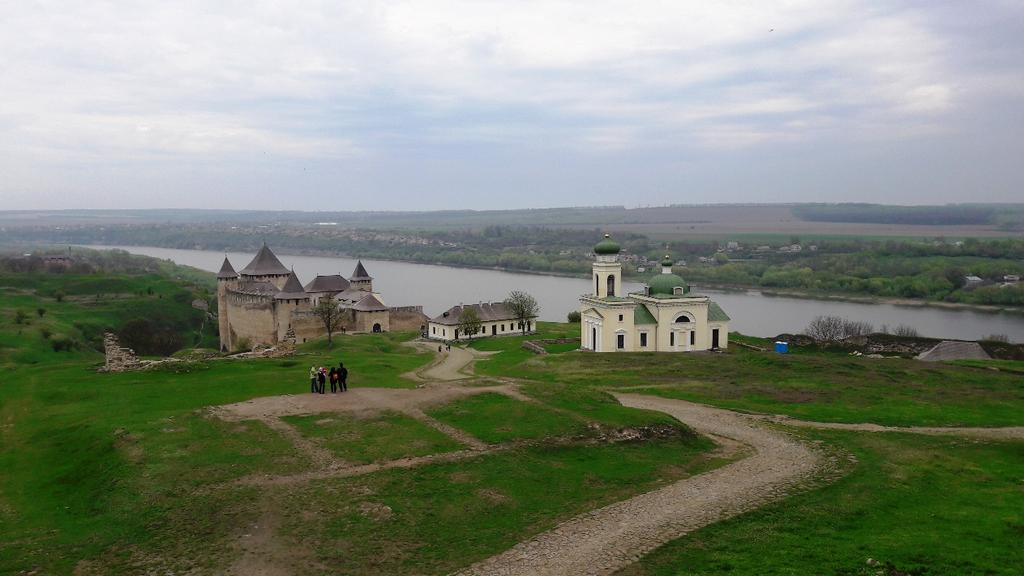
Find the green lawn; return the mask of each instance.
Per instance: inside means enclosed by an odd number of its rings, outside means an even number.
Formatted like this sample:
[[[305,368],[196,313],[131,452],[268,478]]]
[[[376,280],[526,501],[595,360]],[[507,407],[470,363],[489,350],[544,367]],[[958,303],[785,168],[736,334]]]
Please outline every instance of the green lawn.
[[[569,324],[546,322],[537,322],[537,333],[524,336],[510,336],[487,338],[472,341],[469,346],[477,350],[501,353],[476,361],[474,365],[477,374],[493,376],[515,376],[519,374],[518,366],[530,360],[536,360],[538,356],[522,348],[522,342],[529,340],[549,339],[571,337],[579,337],[579,324]]]
[[[674,439],[585,447],[535,447],[483,457],[476,460],[377,473],[373,475],[319,482],[316,498],[306,493],[291,493],[283,511],[288,520],[287,530],[298,543],[313,533],[316,558],[334,574],[443,574],[492,555],[579,513],[638,494],[721,463],[700,457],[710,445],[706,440],[686,436]]]
[[[483,393],[430,409],[427,413],[436,419],[463,430],[475,437],[489,443],[498,443],[512,440],[531,439],[555,436],[564,436],[583,433],[585,429],[583,421],[554,411],[542,405],[516,400],[497,393]]]
[[[400,375],[427,364],[433,356],[405,345],[411,334],[339,336],[330,349],[323,340],[304,345],[295,357],[244,361],[216,360],[177,364],[147,372],[98,374],[102,356],[85,346],[56,353],[43,332],[88,340],[91,333],[150,306],[172,317],[190,314],[176,284],[159,276],[101,285],[71,278],[16,279],[0,292],[0,574],[223,573],[238,552],[233,543],[253,529],[271,508],[290,547],[308,550],[310,557],[293,566],[301,573],[379,574],[446,573],[498,552],[575,515],[722,464],[709,458],[710,443],[664,414],[621,407],[607,390],[630,389],[742,410],[777,413],[813,420],[909,425],[1024,425],[1024,384],[1020,362],[922,363],[910,360],[857,358],[826,351],[804,351],[784,356],[733,348],[724,354],[582,354],[564,351],[539,357],[521,349],[522,340],[578,335],[579,324],[540,323],[540,334],[474,341],[471,347],[498,353],[475,363],[479,374],[517,380],[532,403],[489,392],[433,408],[429,414],[490,444],[520,439],[537,440],[519,448],[460,461],[289,485],[240,486],[236,479],[309,472],[314,465],[284,437],[259,421],[224,422],[205,408],[265,396],[307,393],[309,366],[347,364],[351,387],[415,387]],[[1024,491],[1024,443],[944,437],[800,430],[794,432],[858,460],[839,481],[698,531],[654,552],[625,574],[810,574],[869,575],[1009,574],[1024,563]],[[392,412],[356,418],[336,413],[287,418],[298,430],[349,462],[370,462],[457,450],[458,443],[413,419]],[[669,425],[678,433],[645,441],[602,445],[591,432],[595,426],[618,428]],[[98,288],[124,294],[124,298],[95,299]],[[545,442],[544,438],[586,437],[576,444]],[[54,299],[57,289],[82,298]]]
[[[297,427],[303,435],[317,440],[339,458],[348,462],[368,463],[408,457],[449,452],[463,448],[460,444],[442,433],[410,417],[395,412],[386,412],[381,414],[365,415],[355,415],[347,413],[327,413],[304,416],[290,416],[283,419]]]
[[[1024,476],[1024,442],[990,442],[945,437],[817,431],[806,435],[854,453],[859,462],[838,482],[700,530],[656,550],[637,564],[619,572],[620,576],[779,575],[811,574],[876,575],[1019,574],[1024,563],[1024,494],[1021,483]],[[880,563],[875,568],[866,564],[869,558]]]
[[[7,369],[0,384],[0,574],[38,566],[46,573],[70,573],[78,559],[103,557],[103,566],[112,571],[136,572],[135,560],[111,553],[111,547],[130,542],[137,553],[173,557],[180,553],[210,562],[226,553],[215,544],[233,533],[241,519],[231,516],[251,489],[207,490],[213,486],[250,474],[284,474],[305,471],[310,464],[277,433],[258,422],[228,423],[205,416],[202,408],[264,396],[308,392],[308,364],[329,364],[343,358],[352,372],[352,386],[413,386],[399,375],[428,361],[430,357],[402,344],[411,334],[385,334],[342,338],[331,351],[314,343],[304,357],[241,361],[222,360],[174,365],[170,369],[113,374],[98,374],[99,355],[68,354],[65,361]],[[208,514],[228,514],[227,518],[209,518]]]
[[[619,354],[565,354],[531,358],[507,368],[511,374],[541,382],[556,382],[575,387],[651,387],[642,392],[706,403],[732,409],[783,414],[802,419],[843,422],[872,422],[887,425],[934,425],[1007,426],[1024,424],[1024,387],[1019,374],[1009,370],[993,371],[983,367],[928,363],[896,358],[888,359],[859,358],[825,352],[784,355],[762,353],[734,347],[724,354],[678,354],[629,353]]]

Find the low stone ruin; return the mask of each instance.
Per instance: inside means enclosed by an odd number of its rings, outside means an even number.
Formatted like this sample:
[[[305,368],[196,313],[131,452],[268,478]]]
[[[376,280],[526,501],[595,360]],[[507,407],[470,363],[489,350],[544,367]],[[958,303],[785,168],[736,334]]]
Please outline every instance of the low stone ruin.
[[[130,348],[120,346],[120,344],[115,334],[107,331],[104,335],[105,365],[100,371],[109,372],[120,372],[128,370],[135,370],[143,367],[144,363],[140,361],[134,351]]]
[[[119,372],[150,369],[166,364],[185,363],[194,361],[223,360],[238,360],[258,358],[274,358],[293,355],[295,351],[295,344],[284,342],[275,346],[264,345],[255,347],[250,351],[243,352],[227,356],[200,354],[195,357],[185,358],[165,358],[158,360],[140,360],[132,349],[121,346],[115,334],[109,332],[104,334],[105,363],[103,367],[99,368],[99,372]]]
[[[274,358],[293,355],[295,352],[295,345],[287,340],[275,345],[258,345],[254,347],[249,351],[235,353],[222,358],[224,359],[241,359],[264,358]]]
[[[549,345],[569,343],[578,343],[582,340],[579,338],[558,338],[554,339],[542,339],[523,342],[522,347],[523,348],[535,354],[542,355],[548,354],[545,346]]]

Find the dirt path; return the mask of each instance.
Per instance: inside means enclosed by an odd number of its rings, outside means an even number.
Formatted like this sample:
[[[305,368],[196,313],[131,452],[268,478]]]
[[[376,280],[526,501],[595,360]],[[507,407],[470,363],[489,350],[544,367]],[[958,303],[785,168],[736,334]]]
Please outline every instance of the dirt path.
[[[729,439],[748,446],[752,451],[752,456],[723,467],[576,517],[503,553],[468,568],[460,573],[466,575],[592,575],[609,574],[636,561],[639,557],[665,543],[699,528],[782,498],[797,485],[827,468],[829,461],[805,445],[782,433],[774,431],[741,414],[682,401],[648,396],[617,394],[617,398],[626,406],[661,411],[682,421],[700,433]]]
[[[410,457],[374,463],[320,468],[300,473],[289,475],[256,475],[243,477],[232,484],[250,486],[278,486],[298,484],[322,479],[354,477],[391,469],[410,468],[429,464],[451,462],[469,459],[510,449],[519,445],[514,442],[488,446],[482,449],[468,449],[416,457]]]
[[[226,573],[231,576],[289,576],[297,565],[314,563],[311,550],[308,546],[295,545],[281,539],[277,533],[280,520],[278,511],[280,507],[270,494],[264,493],[259,499],[257,505],[261,512],[259,517],[243,528],[244,532],[235,539],[234,546],[239,555],[237,559],[228,569]]]
[[[807,421],[795,419],[782,415],[750,415],[751,418],[782,424],[787,426],[867,432],[884,432],[907,433],[930,435],[940,435],[963,436],[999,440],[1019,440],[1024,439],[1024,427],[1008,427],[990,428],[968,427],[902,427],[886,426],[869,423],[840,423]]]
[[[494,354],[494,352],[480,352],[473,349],[455,346],[451,350],[438,353],[436,345],[429,342],[414,342],[408,344],[418,349],[439,354],[434,362],[425,367],[403,375],[408,378],[418,382],[428,383],[433,382],[449,382],[473,378],[475,377],[470,370],[472,364],[477,358],[484,357]]]
[[[260,418],[269,427],[275,430],[291,442],[296,449],[308,456],[315,466],[319,468],[334,468],[346,464],[339,460],[328,450],[319,444],[303,436],[291,425],[277,418]]]

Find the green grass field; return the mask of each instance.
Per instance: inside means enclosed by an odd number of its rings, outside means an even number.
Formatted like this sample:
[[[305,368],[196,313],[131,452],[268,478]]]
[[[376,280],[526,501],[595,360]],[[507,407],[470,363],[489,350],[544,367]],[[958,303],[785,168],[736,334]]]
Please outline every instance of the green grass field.
[[[471,461],[384,472],[359,478],[326,481],[317,487],[324,497],[314,502],[302,494],[291,493],[283,506],[289,531],[298,542],[307,533],[317,534],[314,563],[330,566],[333,574],[444,574],[501,551],[572,516],[702,471],[721,462],[700,458],[708,446],[707,442],[681,438],[641,443],[583,447],[543,446],[521,449]]]
[[[1020,483],[1024,475],[1024,443],[901,435],[816,431],[802,435],[845,449],[858,459],[846,475],[835,483],[727,521],[707,527],[663,547],[619,574],[623,576],[696,576],[726,574],[942,575],[951,574],[1019,574],[1024,562],[1024,509]]]
[[[494,393],[483,393],[433,409],[428,413],[439,420],[466,431],[478,438],[490,443],[499,443],[513,440],[563,436],[583,432],[583,422],[560,414],[545,407],[513,399],[503,395]]]
[[[51,277],[35,285],[31,279],[0,292],[0,574],[55,574],[222,573],[241,555],[239,544],[258,524],[274,524],[284,560],[298,574],[442,574],[483,559],[575,515],[725,463],[708,456],[713,445],[667,415],[622,407],[607,390],[625,390],[685,399],[743,411],[777,413],[810,420],[908,425],[1024,426],[1024,382],[1019,362],[920,363],[912,360],[855,358],[826,351],[801,351],[785,356],[734,348],[723,354],[586,354],[555,346],[543,357],[521,349],[522,340],[576,336],[579,325],[540,323],[540,335],[479,340],[472,347],[497,353],[475,363],[477,374],[516,380],[531,402],[488,392],[428,408],[428,414],[491,445],[518,440],[516,447],[463,460],[291,483],[247,485],[240,480],[312,473],[318,465],[276,430],[257,420],[230,422],[210,415],[209,407],[257,398],[308,393],[308,366],[347,364],[351,387],[414,388],[416,383],[400,376],[430,362],[434,356],[406,345],[412,334],[342,336],[329,349],[324,341],[311,342],[289,359],[192,361],[146,372],[99,374],[101,355],[85,346],[57,353],[42,334],[43,327],[87,341],[85,326],[105,326],[127,317],[119,304],[158,307],[170,316],[191,314],[171,281],[159,277],[125,277],[128,297],[99,301],[71,297],[58,303],[47,291],[75,292]],[[1024,548],[1024,443],[910,435],[798,430],[793,432],[838,454],[855,456],[843,478],[690,534],[655,551],[622,574],[826,574],[859,575],[1017,574]],[[350,414],[337,412],[283,418],[298,432],[348,463],[370,463],[460,450],[460,443],[408,416],[392,412]],[[596,443],[588,429],[671,425],[678,434],[639,442]],[[20,309],[29,322],[12,322]]]
[[[306,416],[289,416],[282,419],[298,428],[304,436],[315,439],[341,459],[348,462],[367,463],[450,452],[463,447],[456,441],[408,416],[391,412],[384,412],[375,414],[354,416],[325,413]]]

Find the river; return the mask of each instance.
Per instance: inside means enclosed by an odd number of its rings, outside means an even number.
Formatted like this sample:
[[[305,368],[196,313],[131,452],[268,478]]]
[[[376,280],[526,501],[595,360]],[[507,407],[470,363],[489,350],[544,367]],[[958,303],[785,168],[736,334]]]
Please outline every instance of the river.
[[[801,332],[812,319],[820,315],[834,315],[871,323],[877,330],[886,324],[890,329],[902,324],[915,328],[921,335],[939,338],[979,339],[992,334],[1005,334],[1014,342],[1024,342],[1024,314],[933,307],[834,301],[766,295],[758,291],[726,291],[705,289],[695,286],[693,291],[710,295],[732,318],[731,329],[744,334],[769,337],[782,333]],[[511,290],[521,290],[533,295],[541,306],[541,320],[564,321],[568,312],[578,308],[578,296],[590,290],[590,282],[586,279],[375,260],[363,260],[368,272],[374,279],[374,288],[389,306],[422,305],[427,314],[433,316],[456,304],[503,300]],[[118,248],[133,253],[171,260],[176,263],[214,272],[218,271],[224,257],[222,252],[127,246],[88,246],[92,248]],[[318,274],[341,274],[347,278],[353,270],[357,261],[347,258],[304,256],[277,254],[283,264],[293,268],[304,285]],[[237,271],[247,264],[255,254],[230,252],[228,256]],[[628,291],[641,290],[641,284],[625,282],[623,288]]]

